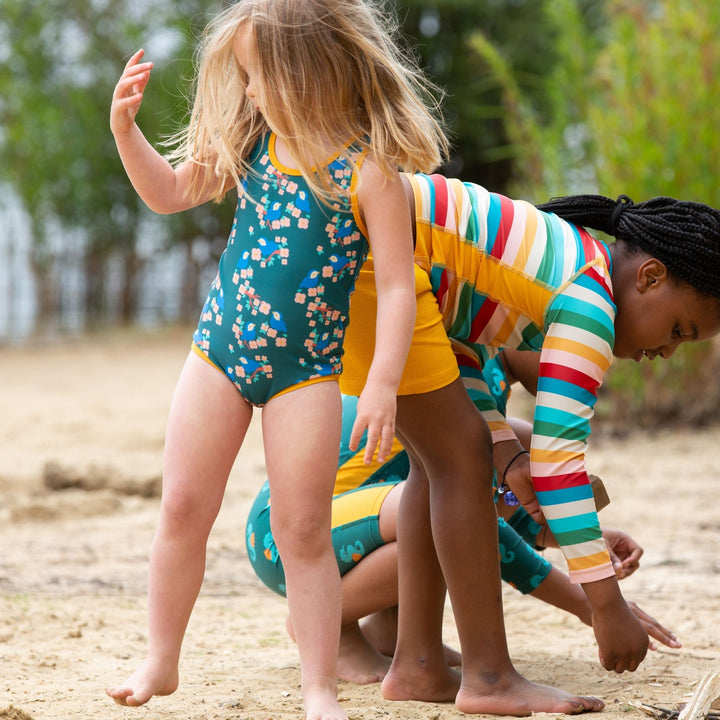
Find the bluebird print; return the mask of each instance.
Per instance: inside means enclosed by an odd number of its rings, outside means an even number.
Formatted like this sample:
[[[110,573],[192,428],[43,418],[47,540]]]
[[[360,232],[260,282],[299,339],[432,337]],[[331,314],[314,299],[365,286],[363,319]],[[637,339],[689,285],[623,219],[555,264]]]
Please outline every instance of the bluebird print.
[[[320,209],[308,186],[299,178],[287,176],[274,165],[266,147],[257,160],[258,178],[243,178],[231,236],[221,268],[223,275],[211,290],[210,299],[203,311],[202,327],[195,332],[195,343],[206,356],[223,368],[238,388],[262,402],[266,400],[265,393],[288,379],[283,376],[285,364],[277,358],[290,347],[302,370],[301,376],[312,378],[340,372],[342,345],[348,292],[367,251],[367,242],[358,230],[350,197],[338,197],[329,215],[324,206]],[[354,167],[344,157],[333,161],[329,169],[340,191],[351,191]],[[296,293],[283,300],[281,289],[284,283],[293,285]],[[228,293],[228,308],[224,309],[223,282]],[[210,333],[219,337],[210,353]],[[261,540],[257,536],[257,556],[262,557]]]
[[[239,360],[240,363],[244,372],[244,377],[249,380],[253,378],[255,374],[262,370],[263,365],[255,360],[245,357],[240,357]]]
[[[244,344],[248,344],[253,342],[257,339],[256,324],[251,322],[246,324],[244,328],[241,330],[240,339]]]
[[[301,189],[299,190],[295,199],[294,200],[294,204],[297,209],[306,214],[310,214],[310,206],[309,199],[307,191]]]
[[[280,252],[281,246],[277,243],[264,237],[259,237],[257,241],[259,248],[260,248],[262,260],[266,262],[272,258],[272,257]]]
[[[335,272],[338,273],[348,265],[350,261],[350,259],[346,257],[340,257],[334,254],[329,256],[328,261]]]
[[[271,312],[269,323],[270,328],[280,333],[287,333],[287,328],[281,312],[275,310]]]
[[[240,255],[236,264],[236,270],[247,270],[250,264],[251,256],[250,251],[246,250]]]
[[[266,218],[267,222],[271,225],[275,222],[279,222],[282,215],[283,205],[281,202],[276,200],[277,201],[273,201],[268,209]]]
[[[354,226],[354,222],[351,218],[346,218],[343,222],[338,229],[337,234],[337,238],[341,240],[345,239],[351,236],[353,232]]]
[[[321,353],[327,349],[332,339],[330,332],[325,332],[317,342],[315,346],[315,350],[320,353]]]
[[[303,279],[300,284],[300,288],[305,289],[314,288],[318,286],[320,281],[320,272],[315,269],[309,271]]]

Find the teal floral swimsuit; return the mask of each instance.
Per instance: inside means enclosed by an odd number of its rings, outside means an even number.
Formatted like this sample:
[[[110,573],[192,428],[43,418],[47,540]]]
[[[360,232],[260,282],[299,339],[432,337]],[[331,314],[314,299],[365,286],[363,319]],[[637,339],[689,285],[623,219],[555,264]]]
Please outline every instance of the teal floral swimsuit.
[[[338,156],[327,164],[342,195],[329,206],[316,199],[300,172],[283,166],[275,155],[275,133],[266,133],[252,154],[251,167],[241,189],[232,229],[193,338],[193,349],[227,375],[248,402],[261,407],[272,397],[295,386],[333,377],[342,371],[343,338],[348,319],[349,297],[368,250],[367,234],[356,204],[355,177],[351,163]],[[353,158],[358,167],[364,157],[358,152]]]

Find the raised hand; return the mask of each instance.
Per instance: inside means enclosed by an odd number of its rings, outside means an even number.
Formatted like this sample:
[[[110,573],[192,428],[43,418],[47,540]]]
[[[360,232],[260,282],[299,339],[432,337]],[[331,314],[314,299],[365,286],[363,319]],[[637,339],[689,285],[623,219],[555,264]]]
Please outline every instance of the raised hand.
[[[126,65],[113,93],[110,115],[110,126],[114,135],[127,133],[133,126],[143,98],[143,94],[149,80],[151,70],[153,66],[152,62],[140,63],[145,51],[140,49],[131,56]]]

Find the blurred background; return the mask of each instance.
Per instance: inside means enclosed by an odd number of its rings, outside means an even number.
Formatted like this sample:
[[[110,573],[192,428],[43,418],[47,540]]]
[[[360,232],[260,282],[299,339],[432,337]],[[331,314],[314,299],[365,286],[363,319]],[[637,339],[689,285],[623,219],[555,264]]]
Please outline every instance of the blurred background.
[[[156,67],[138,120],[149,139],[157,145],[185,122],[195,40],[209,18],[227,3],[197,0],[0,0],[0,347],[67,338],[128,326],[148,329],[195,323],[230,229],[234,198],[171,217],[155,216],[142,205],[124,174],[107,121],[112,90],[129,55],[141,46]],[[455,150],[443,172],[534,203],[569,193],[627,194],[637,201],[664,194],[719,206],[720,129],[720,4],[713,0],[476,0],[396,0],[406,42],[446,94],[443,100]],[[681,348],[669,362],[615,363],[598,407],[598,423],[614,432],[684,423],[701,424],[720,419],[719,345],[715,342]]]

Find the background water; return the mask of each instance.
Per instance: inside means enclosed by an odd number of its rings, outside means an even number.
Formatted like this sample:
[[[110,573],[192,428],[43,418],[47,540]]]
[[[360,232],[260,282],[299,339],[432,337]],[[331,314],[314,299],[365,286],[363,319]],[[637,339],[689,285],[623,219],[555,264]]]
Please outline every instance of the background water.
[[[32,266],[32,236],[29,218],[17,200],[6,190],[0,209],[0,344],[21,343],[38,334],[43,335],[73,334],[86,329],[84,302],[85,282],[83,259],[84,234],[80,231],[70,231],[53,226],[47,234],[46,241],[53,258],[50,278],[58,299],[58,311],[39,327],[38,283]],[[148,227],[138,249],[144,264],[138,278],[138,308],[132,322],[146,328],[182,320],[180,297],[186,262],[185,251],[179,247],[169,249],[162,244],[162,234]],[[122,321],[118,311],[123,283],[120,264],[110,259],[104,291],[107,308],[106,320],[109,325]],[[193,250],[194,259],[201,268],[197,309],[198,314],[211,279],[215,265],[211,261],[209,244],[199,240]]]

